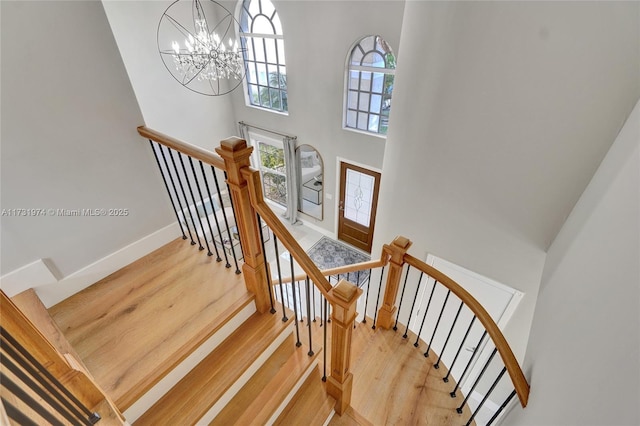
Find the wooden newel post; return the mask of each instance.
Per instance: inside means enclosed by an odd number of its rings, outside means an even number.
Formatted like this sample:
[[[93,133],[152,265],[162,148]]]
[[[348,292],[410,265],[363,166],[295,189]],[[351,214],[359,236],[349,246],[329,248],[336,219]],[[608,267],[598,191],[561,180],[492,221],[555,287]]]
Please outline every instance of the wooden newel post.
[[[356,316],[356,304],[358,297],[362,294],[362,290],[344,279],[328,293],[332,296],[331,363],[331,374],[327,379],[327,393],[336,399],[335,412],[341,416],[350,405],[353,380],[353,375],[350,371],[351,349],[353,326]]]
[[[388,272],[383,304],[378,313],[378,318],[377,325],[384,329],[390,329],[394,322],[393,318],[397,309],[395,305],[404,262],[403,258],[412,243],[410,240],[404,237],[398,236],[393,241],[389,247],[390,260],[389,261],[389,272]]]
[[[270,308],[270,297],[271,287],[268,283],[266,268],[263,255],[256,212],[252,205],[248,187],[246,179],[242,176],[241,169],[250,166],[250,158],[253,148],[248,146],[245,140],[233,137],[220,141],[220,147],[216,148],[216,152],[222,157],[225,163],[227,174],[227,182],[230,188],[236,216],[236,222],[245,260],[242,269],[247,290],[255,295],[256,310],[261,313],[267,312]]]

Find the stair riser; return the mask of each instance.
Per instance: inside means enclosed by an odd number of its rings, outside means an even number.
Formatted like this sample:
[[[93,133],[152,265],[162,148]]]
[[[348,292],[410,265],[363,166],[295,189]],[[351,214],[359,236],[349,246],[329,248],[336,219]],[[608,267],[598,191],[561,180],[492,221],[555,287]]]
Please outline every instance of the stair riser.
[[[211,408],[198,422],[198,424],[209,424],[233,398],[237,393],[251,378],[254,374],[287,338],[291,336],[293,332],[293,325],[290,325],[281,332],[278,336],[238,379],[216,403]]]
[[[282,413],[287,406],[313,371],[317,366],[319,362],[316,358],[313,363],[312,362],[304,373],[299,379],[295,386],[291,390],[283,401],[277,409],[272,415],[266,424],[270,426],[274,424],[274,423]]]
[[[133,423],[164,395],[169,390],[174,386],[183,378],[210,353],[222,342],[229,336],[256,311],[254,301],[248,304],[226,323],[212,336],[206,341],[140,398],[130,407],[123,414],[129,423]]]

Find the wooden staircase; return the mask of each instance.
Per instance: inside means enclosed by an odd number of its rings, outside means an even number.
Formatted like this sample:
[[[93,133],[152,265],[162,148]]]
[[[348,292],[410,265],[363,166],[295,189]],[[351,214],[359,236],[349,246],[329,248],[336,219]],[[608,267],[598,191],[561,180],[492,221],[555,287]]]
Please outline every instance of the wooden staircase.
[[[256,313],[252,295],[246,289],[243,278],[180,238],[146,256],[49,309],[50,314],[97,382],[132,425],[218,424],[325,424],[332,413],[335,401],[327,395],[319,376],[316,358],[320,348],[314,348],[315,356],[308,356],[309,347],[296,347],[293,332],[293,312],[282,322],[282,314]]]

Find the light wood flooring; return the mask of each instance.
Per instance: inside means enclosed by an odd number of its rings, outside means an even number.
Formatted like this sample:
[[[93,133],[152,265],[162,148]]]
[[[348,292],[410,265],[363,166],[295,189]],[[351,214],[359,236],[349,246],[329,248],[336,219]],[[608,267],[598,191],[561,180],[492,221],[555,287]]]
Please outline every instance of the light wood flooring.
[[[233,268],[227,268],[180,238],[144,257],[49,309],[50,313],[98,383],[113,400],[120,410],[124,411],[163,376],[224,324],[228,317],[253,301],[253,297],[246,291],[242,275],[236,275]]]
[[[463,414],[459,415],[455,410],[462,403],[464,396],[459,392],[457,398],[451,398],[449,393],[455,386],[454,380],[444,383],[441,378],[448,373],[446,368],[435,369],[433,365],[437,358],[433,354],[427,359],[423,355],[426,346],[423,342],[419,349],[412,346],[416,336],[410,332],[407,339],[403,339],[401,331],[371,329],[372,321],[369,317],[367,323],[357,323],[353,333],[352,360],[351,364],[354,378],[351,407],[343,416],[334,416],[329,424],[334,426],[339,425],[424,425],[443,426],[464,424],[471,415],[468,405],[464,407]],[[312,325],[312,336],[316,346],[323,346],[323,329],[318,318]],[[330,353],[331,341],[331,323],[329,323],[327,347],[327,353]],[[305,326],[301,339],[308,339],[307,328]],[[323,357],[321,353],[319,356],[321,372]]]
[[[242,276],[181,240],[177,240],[117,272],[50,309],[50,313],[100,385],[123,412],[164,374],[183,359],[193,348],[213,334],[222,324],[221,320],[242,309],[252,298],[246,291]],[[463,397],[452,399],[449,394],[455,384],[441,381],[446,369],[433,369],[434,358],[423,357],[424,348],[416,349],[413,345],[414,338],[402,339],[402,333],[379,329],[372,330],[370,318],[367,324],[358,323],[353,331],[352,370],[354,377],[351,409],[341,417],[334,415],[330,425],[459,425],[471,415],[467,406],[461,416],[455,412]],[[322,329],[318,320],[312,325],[314,348],[323,346]],[[306,319],[299,326],[302,343],[307,343]],[[153,324],[149,327],[131,327],[138,323]],[[323,353],[317,355],[322,373]],[[330,332],[326,350],[330,354]],[[305,406],[305,400],[301,399],[300,406]],[[299,351],[308,351],[303,346]]]

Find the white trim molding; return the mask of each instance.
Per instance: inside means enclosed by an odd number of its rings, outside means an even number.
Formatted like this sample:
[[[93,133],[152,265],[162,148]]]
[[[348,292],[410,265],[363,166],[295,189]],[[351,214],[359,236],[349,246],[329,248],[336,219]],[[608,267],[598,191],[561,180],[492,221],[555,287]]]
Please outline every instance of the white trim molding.
[[[67,298],[102,279],[142,257],[167,244],[180,236],[180,232],[177,221],[138,240],[75,272],[65,277],[58,279],[50,267],[46,265],[47,260],[41,259],[9,273],[0,278],[1,287],[10,298],[12,296],[33,287],[44,305],[48,308]]]

